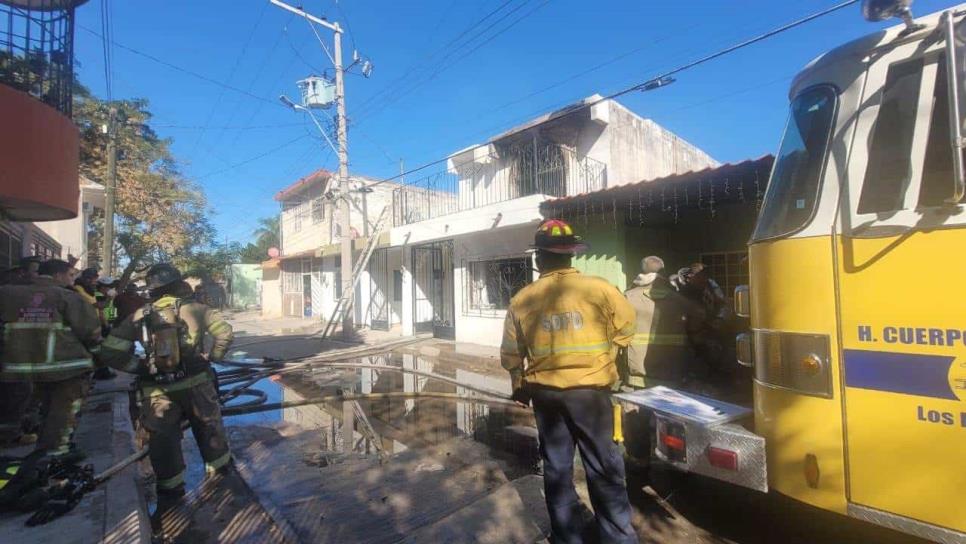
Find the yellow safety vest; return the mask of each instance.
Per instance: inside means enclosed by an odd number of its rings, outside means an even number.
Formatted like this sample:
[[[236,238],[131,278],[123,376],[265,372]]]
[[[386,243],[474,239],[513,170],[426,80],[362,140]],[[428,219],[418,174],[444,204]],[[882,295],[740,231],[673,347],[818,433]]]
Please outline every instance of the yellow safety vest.
[[[602,278],[582,275],[573,267],[542,274],[539,280],[521,290],[512,300],[506,317],[501,352],[502,365],[510,371],[516,388],[522,381],[559,388],[590,387],[610,387],[618,380],[618,374],[615,362],[618,347],[630,345],[635,331],[635,311],[615,287]]]

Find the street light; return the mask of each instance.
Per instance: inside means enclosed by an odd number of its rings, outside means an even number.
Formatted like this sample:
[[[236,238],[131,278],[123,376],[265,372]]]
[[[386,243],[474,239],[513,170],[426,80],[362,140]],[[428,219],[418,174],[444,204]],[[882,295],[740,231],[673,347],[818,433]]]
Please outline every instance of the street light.
[[[347,129],[345,105],[344,70],[342,55],[342,28],[337,24],[309,14],[299,7],[291,6],[280,0],[268,0],[271,4],[305,19],[332,63],[335,70],[335,97],[337,113],[336,120],[338,145],[336,149],[339,160],[339,173],[338,177],[340,188],[345,190],[349,188]],[[343,205],[339,220],[342,224],[343,235],[340,242],[341,250],[340,260],[343,273],[343,291],[348,297],[348,302],[343,309],[342,322],[342,333],[347,339],[352,333],[353,326],[352,309],[353,303],[351,270],[353,270],[350,212],[350,205],[347,199]],[[333,32],[333,46],[332,55],[317,32],[313,23]],[[332,144],[322,127],[310,112],[311,117],[330,145]],[[299,110],[290,99],[282,98],[282,103],[294,109]],[[327,332],[332,324],[326,324]]]

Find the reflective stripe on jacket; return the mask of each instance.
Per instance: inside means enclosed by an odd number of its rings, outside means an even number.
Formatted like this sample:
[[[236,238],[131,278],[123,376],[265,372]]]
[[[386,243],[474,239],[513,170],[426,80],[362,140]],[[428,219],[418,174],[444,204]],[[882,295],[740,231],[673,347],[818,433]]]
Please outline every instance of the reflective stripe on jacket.
[[[660,277],[651,283],[634,287],[624,294],[635,310],[637,332],[628,349],[627,358],[627,384],[642,388],[645,384],[645,375],[658,380],[674,382],[682,378],[691,360],[691,350],[687,341],[687,329],[700,321],[700,308],[685,297],[676,292],[668,282]]]
[[[186,299],[180,299],[179,318],[184,322],[186,329],[181,338],[181,357],[190,376],[207,370],[209,364],[201,358],[206,333],[213,339],[213,345],[209,354],[210,361],[220,361],[226,354],[233,339],[232,327],[224,320],[219,312],[205,305]],[[149,378],[146,366],[139,360],[134,357],[134,341],[139,340],[141,332],[140,321],[144,314],[143,310],[139,310],[115,325],[110,334],[104,341],[96,357],[99,362],[125,372],[137,373]],[[179,299],[172,296],[163,296],[151,305],[156,309],[169,308],[179,303]]]
[[[66,289],[47,277],[41,277],[26,285],[8,285],[0,288],[0,318],[3,322],[3,344],[0,350],[0,381],[60,381],[77,376],[93,368],[91,352],[100,340],[100,322],[95,308],[70,289]]]
[[[506,317],[501,352],[502,364],[511,374],[516,389],[523,381],[559,388],[588,387],[609,387],[617,381],[618,374],[615,362],[618,347],[627,346],[632,340],[635,331],[634,310],[617,289],[602,278],[583,275],[573,268],[543,273],[537,281],[521,290],[512,300]]]

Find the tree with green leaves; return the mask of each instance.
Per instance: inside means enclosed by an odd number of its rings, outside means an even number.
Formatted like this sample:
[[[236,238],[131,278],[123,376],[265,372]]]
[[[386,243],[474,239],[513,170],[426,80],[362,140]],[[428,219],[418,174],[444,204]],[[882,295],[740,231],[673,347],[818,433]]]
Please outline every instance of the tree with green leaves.
[[[102,183],[106,181],[108,136],[103,129],[109,122],[112,107],[116,110],[115,123],[117,156],[116,223],[116,251],[123,265],[122,281],[126,282],[135,270],[156,262],[167,261],[183,267],[191,265],[220,266],[228,252],[215,244],[215,231],[209,220],[207,202],[203,191],[183,175],[171,150],[171,141],[159,137],[150,126],[151,116],[147,99],[117,100],[109,103],[96,97],[80,84],[74,90],[74,120],[80,132],[80,169],[82,175]],[[94,235],[91,239],[100,246],[103,230],[103,217],[90,227]],[[88,247],[88,256],[93,263],[100,254],[100,247]],[[218,255],[208,259],[207,254]]]
[[[254,239],[254,243],[249,243],[240,251],[241,262],[248,264],[257,264],[263,262],[269,258],[268,252],[271,247],[279,247],[280,243],[280,229],[278,216],[258,219],[258,226],[253,233]]]

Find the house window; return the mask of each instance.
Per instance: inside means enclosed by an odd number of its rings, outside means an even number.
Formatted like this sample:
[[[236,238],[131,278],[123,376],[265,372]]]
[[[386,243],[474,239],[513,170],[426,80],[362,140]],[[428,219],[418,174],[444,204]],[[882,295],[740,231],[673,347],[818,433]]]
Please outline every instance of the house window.
[[[312,200],[312,206],[311,215],[313,224],[317,224],[321,223],[324,219],[324,202],[322,197],[317,197]]]
[[[293,222],[293,228],[294,232],[300,232],[302,229],[302,223],[304,210],[303,205],[299,204],[295,209],[294,213]]]
[[[508,308],[511,298],[522,288],[532,281],[532,265],[529,257],[513,257],[490,260],[469,262],[465,268],[466,272],[466,303],[464,307],[464,313],[471,314],[482,314],[495,313]]]
[[[748,253],[744,251],[731,252],[705,253],[700,255],[700,261],[705,264],[710,278],[720,286],[726,297],[731,298],[735,288],[739,285],[746,285],[749,281]]]

